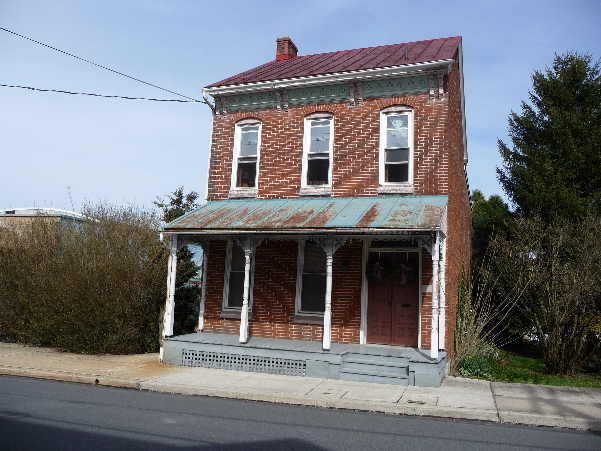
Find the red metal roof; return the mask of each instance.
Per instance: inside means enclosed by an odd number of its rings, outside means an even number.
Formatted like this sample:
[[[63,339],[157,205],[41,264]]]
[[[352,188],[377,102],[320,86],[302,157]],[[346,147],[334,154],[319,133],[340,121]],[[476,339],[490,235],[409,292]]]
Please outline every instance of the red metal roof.
[[[401,65],[435,61],[455,58],[461,37],[457,36],[445,38],[356,49],[301,56],[281,61],[275,60],[212,84],[206,87],[225,86],[284,79],[386,67]]]

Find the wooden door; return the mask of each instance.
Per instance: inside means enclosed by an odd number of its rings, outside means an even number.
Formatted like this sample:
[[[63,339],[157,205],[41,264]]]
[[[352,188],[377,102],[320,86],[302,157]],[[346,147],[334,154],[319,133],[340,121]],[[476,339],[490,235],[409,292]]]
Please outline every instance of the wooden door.
[[[368,301],[367,324],[367,343],[384,344],[400,346],[417,347],[418,332],[419,286],[419,254],[415,252],[370,252],[368,264]]]

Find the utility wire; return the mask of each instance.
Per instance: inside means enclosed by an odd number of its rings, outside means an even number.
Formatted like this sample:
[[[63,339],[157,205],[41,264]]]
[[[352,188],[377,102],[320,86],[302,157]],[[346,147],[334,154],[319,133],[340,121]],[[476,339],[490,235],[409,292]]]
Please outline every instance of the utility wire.
[[[140,79],[95,62],[58,48],[46,43],[39,41],[6,28],[0,27],[1,30],[30,41],[42,46],[46,47],[63,54],[69,56],[97,67],[144,84],[170,93],[189,100],[192,101],[202,103],[208,103],[205,101],[196,99],[162,87],[157,85]],[[112,96],[101,96],[104,97],[114,97]]]
[[[4,87],[25,89],[34,91],[45,92],[50,92],[66,94],[77,95],[82,95],[106,98],[113,98],[131,100],[143,100],[161,102],[195,103],[201,102],[195,99],[191,100],[171,99],[164,99],[141,97],[137,97],[113,95],[106,95],[97,93],[83,92],[69,91],[65,90],[49,89],[45,89],[27,86],[18,85],[0,84],[0,87]]]

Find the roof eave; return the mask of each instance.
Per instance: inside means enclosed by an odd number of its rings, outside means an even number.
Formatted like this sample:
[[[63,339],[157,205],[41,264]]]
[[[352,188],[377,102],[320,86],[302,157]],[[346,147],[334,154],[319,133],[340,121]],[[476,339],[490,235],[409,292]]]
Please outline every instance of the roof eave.
[[[456,61],[453,58],[433,61],[416,63],[385,67],[327,74],[257,82],[234,85],[229,85],[210,87],[204,87],[204,93],[210,96],[244,93],[295,87],[300,87],[333,83],[337,83],[361,79],[365,79],[384,78],[412,74],[445,68],[449,70],[451,65]]]

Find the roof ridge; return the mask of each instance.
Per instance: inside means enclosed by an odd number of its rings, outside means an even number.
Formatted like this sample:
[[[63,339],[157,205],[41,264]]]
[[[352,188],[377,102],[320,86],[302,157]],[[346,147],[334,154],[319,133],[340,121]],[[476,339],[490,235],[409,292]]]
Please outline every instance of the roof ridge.
[[[323,52],[310,54],[297,56],[288,60],[281,61],[284,62],[301,58],[319,55],[324,55],[333,53],[346,52],[365,50],[373,49],[377,48],[416,44],[424,42],[429,42],[441,40],[447,40],[457,38],[463,39],[461,35],[457,35],[455,36],[444,37],[438,38],[430,39],[414,41],[395,43],[391,44],[386,44],[364,47],[350,49],[346,49],[338,50],[327,52]]]

